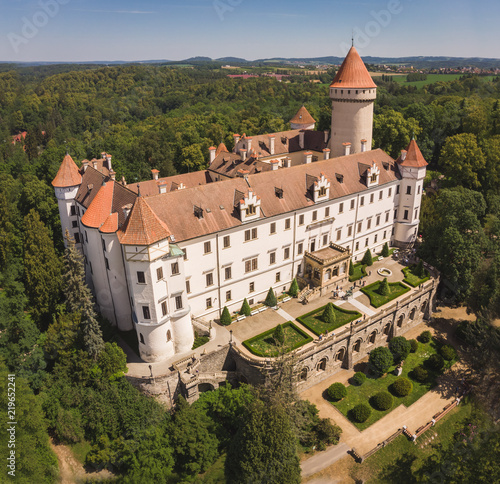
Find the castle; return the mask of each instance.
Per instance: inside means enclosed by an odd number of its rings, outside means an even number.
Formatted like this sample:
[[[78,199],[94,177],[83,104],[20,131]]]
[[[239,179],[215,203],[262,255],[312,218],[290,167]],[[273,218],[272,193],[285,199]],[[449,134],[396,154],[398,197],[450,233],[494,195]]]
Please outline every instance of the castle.
[[[210,148],[210,164],[207,170],[160,179],[158,170],[152,170],[152,179],[131,185],[116,180],[110,154],[103,153],[101,159],[83,160],[81,168],[66,154],[53,183],[58,202],[63,233],[68,229],[85,258],[87,282],[92,289],[101,313],[122,331],[136,329],[142,360],[153,363],[190,350],[194,339],[192,319],[208,320],[218,319],[224,307],[237,312],[245,298],[252,304],[264,299],[271,286],[277,293],[285,292],[294,278],[313,287],[333,288],[347,280],[350,260],[359,260],[367,249],[379,253],[385,243],[397,246],[409,246],[417,235],[423,183],[427,164],[414,139],[396,161],[380,149],[372,149],[373,104],[376,97],[376,86],[356,50],[352,46],[330,87],[332,106],[332,127],[330,132],[314,131],[315,121],[304,106],[291,121],[291,130],[262,136],[235,135],[234,149],[230,153],[224,144]]]

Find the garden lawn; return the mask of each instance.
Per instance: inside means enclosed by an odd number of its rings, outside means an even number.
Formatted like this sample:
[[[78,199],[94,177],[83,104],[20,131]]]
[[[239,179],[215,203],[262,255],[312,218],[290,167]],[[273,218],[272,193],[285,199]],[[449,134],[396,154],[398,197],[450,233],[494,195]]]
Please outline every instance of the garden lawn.
[[[430,277],[427,270],[425,273],[427,274],[425,277],[421,278],[412,272],[412,271],[416,269],[417,265],[415,265],[401,269],[405,277],[403,281],[405,283],[412,286],[412,287],[416,287],[430,279]]]
[[[393,395],[394,401],[393,407],[385,411],[380,411],[373,408],[369,403],[370,398],[380,391],[390,391],[389,387],[398,377],[392,373],[396,366],[392,366],[384,377],[377,378],[373,375],[369,375],[365,382],[360,386],[350,385],[347,388],[347,396],[342,401],[332,403],[342,414],[349,418],[349,411],[356,405],[360,403],[367,403],[370,407],[372,411],[371,415],[367,421],[363,423],[352,422],[358,429],[363,430],[367,428],[401,404],[403,404],[407,407],[414,403],[430,389],[436,385],[436,381],[438,377],[442,372],[434,372],[429,369],[429,377],[427,382],[421,383],[412,379],[409,375],[412,369],[421,364],[433,354],[438,352],[438,345],[432,341],[426,344],[420,343],[416,353],[410,353],[404,362],[402,376],[409,378],[413,385],[413,391],[405,397],[397,397]],[[443,371],[450,367],[455,361],[447,362]]]
[[[380,285],[383,281],[378,281],[360,289],[361,291],[369,297],[371,305],[377,308],[410,291],[410,287],[406,286],[400,282],[393,283],[389,283],[389,287],[390,291],[388,295],[384,296],[379,294],[378,291]]]
[[[354,272],[352,276],[349,276],[349,281],[352,282],[356,281],[367,275],[366,272],[366,266],[360,263],[358,263],[353,265],[353,268]]]
[[[327,331],[330,332],[363,316],[359,312],[346,310],[333,305],[335,314],[335,322],[332,324],[328,324],[322,321],[320,318],[326,306],[321,307],[309,313],[307,313],[297,318],[296,320],[318,336],[323,334]]]
[[[267,331],[249,339],[243,342],[243,344],[249,351],[258,356],[265,357],[274,357],[279,355],[281,348],[277,345],[273,335],[275,328]],[[313,339],[305,332],[289,321],[283,324],[285,340],[284,348],[286,353],[304,345]]]

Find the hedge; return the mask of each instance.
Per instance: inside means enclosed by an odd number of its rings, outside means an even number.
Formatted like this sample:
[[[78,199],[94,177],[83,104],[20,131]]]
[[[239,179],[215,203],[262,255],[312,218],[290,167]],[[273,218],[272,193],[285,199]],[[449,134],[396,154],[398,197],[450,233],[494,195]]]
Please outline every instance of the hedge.
[[[322,335],[324,333],[320,333],[310,326],[308,322],[304,320],[308,317],[313,316],[317,314],[316,319],[321,321],[321,315],[325,309],[326,305],[319,308],[302,315],[295,319],[318,336]],[[344,325],[349,323],[349,322],[353,321],[362,317],[361,313],[357,311],[350,310],[344,309],[335,305],[331,303],[335,309],[345,314],[351,314],[353,315],[352,319],[348,320]]]

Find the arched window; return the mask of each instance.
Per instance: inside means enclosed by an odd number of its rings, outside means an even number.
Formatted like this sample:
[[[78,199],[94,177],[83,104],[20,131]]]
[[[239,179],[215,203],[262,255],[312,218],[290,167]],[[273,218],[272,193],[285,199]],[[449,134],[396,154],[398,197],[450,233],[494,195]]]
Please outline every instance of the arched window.
[[[414,319],[416,311],[416,308],[413,308],[410,313],[409,319],[412,320]]]
[[[335,361],[343,361],[345,354],[345,348],[340,348],[342,349],[338,350],[335,356]]]
[[[144,338],[142,334],[142,333],[139,334],[140,340],[140,342],[141,344],[145,344]]]
[[[387,323],[384,328],[383,333],[385,335],[389,335],[391,325],[389,324],[391,323]]]
[[[320,371],[325,371],[326,369],[326,365],[327,361],[326,358],[322,358],[319,362],[317,366],[317,370]]]
[[[331,279],[331,269],[328,269],[326,272],[325,276],[325,280],[327,280]]]
[[[369,338],[369,342],[370,344],[374,344],[376,339],[376,331],[374,331],[370,334]]]
[[[171,339],[171,332],[169,329],[167,332],[167,341],[168,343]]]
[[[421,312],[424,313],[425,313],[425,312],[427,308],[427,301],[424,301],[421,307]]]
[[[307,368],[303,368],[300,373],[299,377],[299,381],[306,381],[307,377],[307,372],[308,374]]]
[[[354,344],[353,348],[353,352],[357,353],[358,352],[360,351],[361,343],[361,339],[360,339]]]
[[[398,320],[397,325],[397,327],[402,327],[404,319],[404,315],[401,315]]]

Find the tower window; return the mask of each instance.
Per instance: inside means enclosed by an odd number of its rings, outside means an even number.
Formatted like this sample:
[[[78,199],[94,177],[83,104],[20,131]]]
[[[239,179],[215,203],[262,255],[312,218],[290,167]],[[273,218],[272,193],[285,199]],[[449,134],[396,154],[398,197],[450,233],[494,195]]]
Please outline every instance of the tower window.
[[[78,222],[75,220],[73,220],[72,223],[72,228],[77,228],[78,226]]]
[[[411,186],[407,186],[406,193],[407,195],[411,195]]]
[[[70,215],[72,216],[76,216],[76,208],[75,206],[71,206],[70,209]]]
[[[162,267],[158,267],[156,273],[157,271],[157,280],[159,281],[163,279],[163,269]]]
[[[167,305],[166,301],[164,301],[161,303],[162,315],[165,316],[167,315]]]
[[[140,284],[145,284],[145,273],[141,271],[138,271],[137,274],[137,282]]]
[[[175,299],[176,309],[178,310],[183,308],[182,297],[183,296],[176,296]]]
[[[404,212],[404,220],[408,220],[408,216],[409,212],[410,211],[406,210]]]
[[[144,319],[151,319],[149,307],[147,306],[142,306],[143,314]]]
[[[142,333],[139,334],[140,339],[140,343],[143,344],[145,344],[145,341]]]

